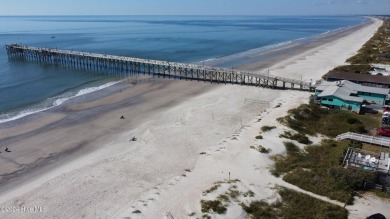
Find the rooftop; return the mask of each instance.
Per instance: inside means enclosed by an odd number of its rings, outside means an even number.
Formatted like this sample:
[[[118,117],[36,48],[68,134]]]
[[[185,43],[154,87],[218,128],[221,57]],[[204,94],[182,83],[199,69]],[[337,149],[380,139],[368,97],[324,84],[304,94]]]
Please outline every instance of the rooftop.
[[[316,90],[321,91],[322,91],[318,96],[320,97],[333,96],[346,100],[357,102],[361,102],[365,99],[357,96],[358,91],[359,92],[363,92],[387,95],[389,94],[390,89],[371,87],[364,86],[345,80],[340,81],[330,82],[325,81],[320,84],[316,87]]]
[[[357,92],[348,88],[348,87],[333,85],[327,85],[329,86],[323,85],[319,85],[321,86],[317,87],[317,90],[322,90],[321,94],[317,95],[320,97],[333,96],[340,98],[344,100],[347,100],[355,102],[363,102],[363,98],[355,96],[351,96],[351,94],[356,94]]]
[[[364,82],[378,84],[383,84],[390,85],[390,77],[377,75],[363,74],[349,72],[337,71],[330,71],[324,76],[327,78],[332,78],[342,80],[346,80],[360,82]]]

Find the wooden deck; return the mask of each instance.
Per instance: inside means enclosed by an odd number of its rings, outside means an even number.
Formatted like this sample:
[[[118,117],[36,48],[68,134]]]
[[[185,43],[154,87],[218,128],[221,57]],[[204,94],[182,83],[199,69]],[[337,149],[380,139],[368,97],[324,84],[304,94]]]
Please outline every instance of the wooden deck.
[[[163,61],[111,55],[74,51],[43,48],[32,47],[23,45],[13,44],[11,45],[6,45],[7,54],[10,59],[26,60],[40,63],[51,64],[62,67],[68,67],[85,71],[94,71],[120,75],[135,74],[147,74],[176,79],[186,79],[202,81],[208,81],[212,83],[225,83],[258,86],[263,87],[285,89],[290,89],[313,90],[313,84],[309,82],[282,77],[274,76],[265,73],[243,71],[190,64]]]
[[[381,174],[390,175],[390,171],[389,164],[390,166],[389,153],[387,152],[375,153],[370,151],[366,151],[361,149],[355,148],[350,148],[352,147],[348,148],[347,152],[344,158],[342,166],[345,167],[353,169],[359,169],[369,171],[373,171]]]

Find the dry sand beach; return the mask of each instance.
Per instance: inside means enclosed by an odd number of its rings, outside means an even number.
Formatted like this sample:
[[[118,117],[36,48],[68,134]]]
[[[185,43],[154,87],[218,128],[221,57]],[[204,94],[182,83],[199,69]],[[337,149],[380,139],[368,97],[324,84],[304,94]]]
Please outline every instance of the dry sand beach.
[[[222,181],[231,178],[240,180],[238,187],[245,189],[250,188],[255,194],[252,200],[275,199],[274,185],[280,185],[302,191],[269,174],[270,155],[284,152],[284,146],[278,136],[285,128],[276,122],[276,118],[283,116],[288,110],[308,101],[310,93],[290,90],[283,91],[233,85],[217,85],[200,82],[145,79],[136,84],[122,83],[116,91],[102,97],[67,105],[61,110],[50,111],[28,121],[0,129],[0,143],[9,147],[13,153],[0,153],[0,198],[1,206],[11,207],[41,207],[44,212],[0,212],[1,218],[165,218],[171,215],[175,218],[186,218],[194,211],[196,217],[200,217],[200,200],[204,198],[201,193],[212,186],[215,181]],[[375,32],[382,22],[374,18],[372,23],[361,28],[328,40],[277,61],[270,68],[270,74],[304,80],[317,80],[335,66],[343,64],[347,58],[354,54]],[[359,199],[354,206],[349,206],[351,218],[378,212],[386,212],[388,204],[376,205],[377,209],[369,205],[370,196],[363,201]],[[233,204],[222,218],[246,218],[240,207]],[[262,125],[274,125],[278,127],[265,135],[263,140],[255,140]],[[248,146],[259,143],[273,150],[269,155],[260,154]],[[316,197],[340,205],[340,203],[305,192]],[[256,63],[246,66],[247,69],[256,69]],[[137,136],[137,141],[128,141],[133,136]],[[122,114],[127,119],[119,119]],[[263,63],[258,63],[260,69]]]

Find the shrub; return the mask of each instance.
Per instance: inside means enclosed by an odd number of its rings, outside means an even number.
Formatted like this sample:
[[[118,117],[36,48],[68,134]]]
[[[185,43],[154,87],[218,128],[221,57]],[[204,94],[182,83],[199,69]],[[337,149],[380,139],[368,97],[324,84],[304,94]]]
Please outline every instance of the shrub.
[[[309,144],[310,142],[309,138],[305,135],[300,133],[293,134],[289,131],[285,131],[282,135],[281,133],[279,137],[285,138],[298,141],[300,143],[305,144]]]
[[[278,120],[282,123],[303,135],[315,135],[318,133],[331,137],[335,137],[340,134],[347,132],[351,132],[364,133],[366,132],[365,126],[369,127],[376,127],[379,123],[381,117],[377,117],[368,115],[357,115],[353,113],[341,110],[327,110],[320,108],[320,106],[313,104],[303,104],[295,109],[289,110],[288,115]],[[337,126],[334,125],[337,123]]]
[[[256,194],[252,191],[250,190],[243,194],[244,197],[254,197],[255,195]]]
[[[191,213],[187,215],[189,216],[192,217],[190,216],[195,216],[197,214],[194,212]]]
[[[345,65],[336,67],[334,70],[338,71],[349,72],[359,73],[364,74],[368,74],[371,69],[371,66],[367,64],[365,65]]]
[[[220,184],[215,184],[214,186],[209,189],[205,191],[203,191],[203,196],[204,196],[215,191],[216,190],[220,187]]]
[[[222,201],[229,202],[229,200],[230,200],[228,196],[224,194],[222,194],[218,196],[217,199],[217,200]]]
[[[275,126],[262,126],[261,129],[262,132],[266,132],[276,128]]]
[[[227,208],[223,205],[221,201],[217,200],[211,200],[207,201],[205,200],[201,200],[201,209],[202,213],[210,213],[210,209],[211,210],[216,213],[221,214],[225,214],[227,210]]]
[[[367,171],[361,170],[351,170],[340,167],[334,167],[329,170],[329,175],[335,179],[339,184],[339,186],[343,186],[347,187],[352,190],[363,190],[364,188],[364,183],[372,184],[374,183],[376,178],[375,173]]]
[[[304,194],[292,190],[286,189],[282,189],[279,193],[283,201],[283,205],[281,206],[282,218],[291,218],[292,214],[294,218],[306,219],[313,218],[317,218],[340,219],[348,219],[348,211],[341,207],[325,202]]]
[[[280,200],[270,204],[264,201],[255,201],[248,204],[250,205],[241,204],[245,212],[247,212],[250,216],[250,218],[260,219],[265,218],[269,219],[278,218],[290,218],[309,219],[313,218],[342,219],[347,219],[348,215],[348,211],[343,208],[317,199],[305,194],[299,193],[289,189],[283,188],[278,191],[283,201]]]
[[[310,142],[309,138],[306,136],[302,134],[299,133],[294,136],[296,136],[296,140],[300,143],[305,144],[309,144]]]
[[[299,187],[305,190],[347,203],[350,203],[353,191],[359,190],[363,189],[364,182],[371,183],[375,180],[373,173],[360,170],[351,170],[340,167],[348,147],[354,146],[359,147],[352,142],[345,141],[341,142],[336,142],[332,140],[324,140],[318,145],[310,145],[305,147],[304,152],[289,142],[285,142],[287,152],[287,156],[273,156],[275,163],[273,168],[270,173],[278,177],[283,174],[283,180]]]
[[[283,142],[284,145],[288,154],[291,153],[295,153],[300,151],[299,147],[292,142]]]
[[[230,187],[228,194],[233,200],[236,200],[241,194],[241,192],[235,189],[231,189]]]
[[[267,153],[268,154],[270,150],[271,149],[267,149],[263,147],[261,147],[259,146],[260,149],[259,150],[260,153]]]
[[[254,138],[258,139],[263,139],[263,136],[261,135],[259,135]]]
[[[349,118],[346,120],[348,124],[354,124],[359,122],[360,121],[355,118]]]
[[[260,152],[260,153],[264,153],[268,154],[270,151],[270,149],[268,149],[260,145],[256,147],[254,146],[250,146],[251,149],[254,149]]]
[[[264,201],[254,201],[249,204],[249,206],[242,204],[244,211],[251,215],[251,218],[259,219],[262,218],[273,219],[273,218],[277,219],[279,215],[277,210],[275,209],[266,202]]]

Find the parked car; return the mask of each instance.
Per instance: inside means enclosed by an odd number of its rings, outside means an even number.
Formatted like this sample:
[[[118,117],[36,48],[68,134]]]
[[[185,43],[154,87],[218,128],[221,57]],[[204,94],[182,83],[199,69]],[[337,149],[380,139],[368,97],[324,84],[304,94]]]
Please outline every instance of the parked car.
[[[384,107],[383,105],[383,112],[385,113],[386,112],[390,112],[390,106],[389,105],[385,105]]]
[[[390,127],[383,127],[378,129],[377,130],[377,134],[381,136],[385,136],[390,137]]]

